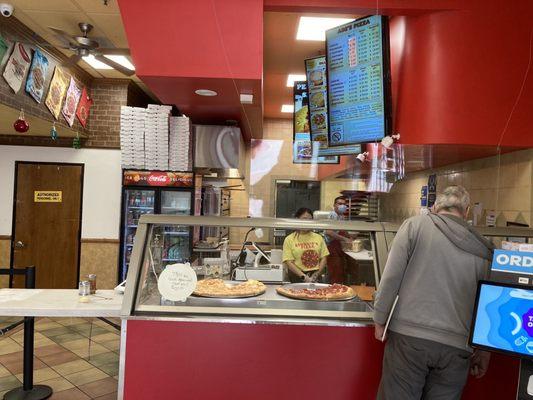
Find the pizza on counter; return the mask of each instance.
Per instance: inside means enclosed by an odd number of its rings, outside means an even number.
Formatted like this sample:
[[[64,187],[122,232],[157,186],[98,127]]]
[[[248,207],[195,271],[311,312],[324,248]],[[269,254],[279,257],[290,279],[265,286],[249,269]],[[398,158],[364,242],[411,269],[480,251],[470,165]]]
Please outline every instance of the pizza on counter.
[[[250,280],[240,283],[227,283],[221,279],[205,279],[197,282],[196,288],[193,294],[204,297],[218,297],[222,298],[227,297],[227,298],[238,297],[250,297],[262,294],[266,291],[266,287],[262,282],[255,280]]]
[[[347,286],[340,284],[332,284],[325,286],[321,286],[314,288],[291,288],[290,285],[284,286],[277,288],[278,293],[287,297],[298,299],[307,300],[332,301],[337,300],[347,300],[355,297],[355,293],[353,289]]]

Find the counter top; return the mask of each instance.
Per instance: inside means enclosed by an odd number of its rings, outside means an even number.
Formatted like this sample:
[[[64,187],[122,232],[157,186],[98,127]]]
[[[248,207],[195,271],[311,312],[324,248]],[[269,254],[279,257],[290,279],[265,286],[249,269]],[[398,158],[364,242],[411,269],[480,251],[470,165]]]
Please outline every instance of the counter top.
[[[357,252],[349,251],[345,251],[346,254],[352,258],[356,260],[363,261],[371,261],[373,260],[373,256],[371,251],[365,250],[364,250]]]
[[[96,294],[89,296],[90,300],[88,303],[79,303],[78,289],[0,289],[0,316],[7,316],[52,317],[120,317],[123,295],[115,293],[113,290],[98,290]]]

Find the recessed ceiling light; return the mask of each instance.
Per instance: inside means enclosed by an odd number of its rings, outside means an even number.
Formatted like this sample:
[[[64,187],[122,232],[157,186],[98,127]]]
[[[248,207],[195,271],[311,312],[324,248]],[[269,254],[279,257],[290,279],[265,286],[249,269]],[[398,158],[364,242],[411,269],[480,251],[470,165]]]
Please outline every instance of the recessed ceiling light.
[[[288,76],[287,83],[287,87],[293,87],[295,81],[306,81],[306,75],[304,74],[289,74]]]
[[[283,113],[293,113],[294,111],[294,105],[290,104],[284,104],[283,106],[282,104],[281,111]]]
[[[310,17],[300,17],[296,39],[299,40],[325,41],[325,31],[340,25],[353,21],[353,19],[341,18],[332,18]]]
[[[209,96],[207,97],[217,96],[218,93],[212,90],[206,89],[199,89],[195,91],[196,94],[202,96]]]
[[[134,65],[130,61],[129,59],[124,56],[120,55],[105,55],[104,57],[108,58],[113,61],[121,65],[130,70],[134,71],[135,69]],[[93,55],[83,57],[83,60],[89,64],[93,68],[101,70],[106,70],[113,69],[112,67],[96,59]]]

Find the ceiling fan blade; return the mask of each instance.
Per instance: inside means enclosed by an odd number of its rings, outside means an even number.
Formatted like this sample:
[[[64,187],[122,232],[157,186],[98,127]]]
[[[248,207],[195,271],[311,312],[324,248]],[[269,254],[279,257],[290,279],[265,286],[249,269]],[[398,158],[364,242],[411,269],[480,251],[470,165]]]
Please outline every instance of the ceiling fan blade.
[[[102,62],[110,66],[116,70],[127,76],[131,76],[135,74],[135,71],[130,70],[108,58],[103,56],[99,54],[94,56],[97,60]]]
[[[48,28],[61,37],[66,40],[70,43],[76,44],[77,42],[75,38],[71,35],[64,31],[57,28],[52,27],[48,27]]]
[[[82,56],[78,54],[73,54],[75,55],[70,56],[62,65],[66,67],[71,67],[78,63],[82,57]]]
[[[100,54],[107,55],[130,55],[130,50],[125,48],[99,48],[97,49]]]

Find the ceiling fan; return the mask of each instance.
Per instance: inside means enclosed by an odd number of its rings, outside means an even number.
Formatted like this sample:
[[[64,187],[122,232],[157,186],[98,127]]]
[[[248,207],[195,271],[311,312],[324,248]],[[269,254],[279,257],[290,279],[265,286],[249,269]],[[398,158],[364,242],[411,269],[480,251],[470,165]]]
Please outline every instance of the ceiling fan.
[[[73,36],[62,30],[53,27],[49,27],[51,30],[68,43],[68,46],[60,47],[76,52],[63,65],[70,66],[76,64],[85,56],[93,55],[95,59],[111,67],[125,75],[130,76],[135,74],[135,72],[104,56],[105,55],[130,55],[129,49],[113,48],[100,48],[98,42],[88,37],[89,32],[94,28],[91,24],[82,22],[78,24],[82,34],[81,36]]]

